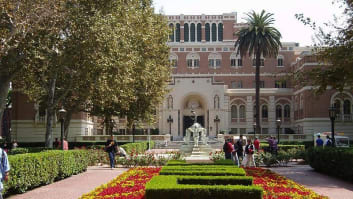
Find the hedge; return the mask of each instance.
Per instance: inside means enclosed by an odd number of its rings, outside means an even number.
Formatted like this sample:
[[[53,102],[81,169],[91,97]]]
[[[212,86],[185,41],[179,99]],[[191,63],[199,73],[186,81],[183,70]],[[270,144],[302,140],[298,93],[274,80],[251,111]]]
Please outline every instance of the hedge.
[[[307,160],[311,167],[315,169],[316,171],[320,172],[347,180],[353,182],[353,148],[337,148],[327,147],[325,148],[312,148],[307,151]]]
[[[262,199],[263,190],[259,187],[255,186],[233,185],[204,185],[186,184],[182,184],[178,183],[178,176],[169,175],[171,176],[157,176],[153,177],[151,181],[146,184],[146,188],[145,199],[157,199],[161,198],[166,199],[178,199],[182,198],[203,199],[215,199],[213,198],[222,199],[236,198],[253,199]],[[214,178],[213,176],[211,177],[208,178]]]
[[[245,176],[245,172],[244,169],[235,167],[235,166],[214,165],[186,165],[184,166],[165,166],[161,169],[160,174],[161,175],[186,175],[205,176]]]
[[[278,149],[281,150],[287,151],[294,148],[295,149],[301,150],[305,150],[305,145],[290,145],[278,144]],[[269,144],[265,143],[261,143],[260,146],[262,148],[270,147],[269,146]]]
[[[138,142],[134,143],[129,143],[119,146],[121,147],[125,150],[128,155],[130,155],[132,153],[144,153],[147,149],[148,151],[148,142]],[[150,147],[151,149],[154,148],[155,143],[152,140],[151,143],[151,147]]]
[[[248,176],[178,176],[177,180],[179,185],[180,184],[192,184],[211,185],[243,185],[247,186],[248,185],[252,185],[253,178]]]
[[[9,181],[5,185],[5,193],[22,193],[28,190],[42,185],[49,184],[55,181],[84,171],[87,169],[89,158],[89,152],[85,150],[78,150],[62,151],[53,150],[37,153],[32,153],[9,156],[10,168],[11,166]]]
[[[234,162],[232,160],[226,159],[224,160],[218,160],[212,163],[187,163],[186,160],[170,160],[167,162],[167,166],[171,166],[175,165],[173,166],[182,165],[233,165],[234,167]]]

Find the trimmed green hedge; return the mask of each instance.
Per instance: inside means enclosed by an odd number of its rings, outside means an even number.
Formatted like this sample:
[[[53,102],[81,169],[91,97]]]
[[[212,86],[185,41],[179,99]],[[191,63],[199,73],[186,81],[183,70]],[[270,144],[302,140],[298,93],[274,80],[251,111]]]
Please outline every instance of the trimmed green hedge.
[[[307,160],[311,167],[315,169],[316,171],[320,172],[347,180],[353,182],[353,148],[337,148],[327,147],[325,148],[312,148],[307,151]]]
[[[245,173],[244,169],[235,167],[236,166],[215,165],[186,165],[182,166],[165,166],[161,169],[160,174],[161,175],[186,175],[205,176],[245,176],[246,173]]]
[[[218,160],[213,163],[187,163],[186,160],[170,160],[167,162],[167,166],[171,166],[184,165],[233,165],[234,167],[234,162],[231,160],[228,159],[224,160]]]
[[[287,151],[294,148],[295,149],[301,150],[305,150],[305,145],[289,145],[279,144],[278,147],[279,150],[282,150]],[[263,148],[269,147],[269,144],[265,143],[261,143],[260,147]]]
[[[124,148],[124,149],[129,156],[132,153],[144,153],[147,149],[148,151],[148,142],[137,142],[135,143],[129,143],[119,146],[123,148]],[[151,149],[154,148],[155,144],[152,140],[151,143],[151,147],[150,147]]]
[[[178,184],[192,184],[211,185],[243,185],[247,186],[248,185],[252,185],[253,178],[248,176],[178,176],[177,179]]]
[[[52,150],[38,153],[18,154],[20,155],[8,156],[11,168],[9,181],[5,185],[5,193],[22,193],[28,190],[42,185],[49,184],[57,180],[85,171],[87,168],[89,160],[89,152],[85,150],[78,150],[62,151]]]
[[[255,186],[231,185],[204,185],[186,184],[182,184],[178,183],[179,176],[154,176],[151,181],[146,184],[146,188],[145,199],[155,199],[159,198],[168,199],[178,199],[182,198],[203,199],[227,199],[237,197],[235,198],[254,199],[262,199],[263,190],[259,187]],[[211,179],[215,177],[207,176]]]

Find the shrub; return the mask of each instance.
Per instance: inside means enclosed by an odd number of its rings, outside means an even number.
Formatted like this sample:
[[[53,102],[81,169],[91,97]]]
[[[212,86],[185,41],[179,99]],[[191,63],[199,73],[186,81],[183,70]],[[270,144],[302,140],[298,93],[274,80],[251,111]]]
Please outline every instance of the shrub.
[[[233,166],[219,165],[186,165],[182,166],[164,166],[160,172],[160,175],[187,175],[206,176],[245,176],[245,172],[244,169]]]
[[[277,160],[279,164],[279,165],[284,166],[286,166],[291,158],[291,154],[288,152],[283,150],[279,150],[281,151],[278,151],[278,153],[275,157]],[[292,150],[294,149],[289,149]]]
[[[18,147],[18,148],[13,149],[8,152],[8,155],[12,155],[21,154],[28,153],[29,151],[29,149],[27,148],[22,148]]]
[[[29,189],[39,186],[52,183],[54,181],[60,179],[85,171],[87,168],[89,160],[89,155],[88,151],[81,150],[61,151],[57,151],[53,150],[49,151],[37,153],[19,154],[20,155],[9,156],[9,160],[11,168],[9,181],[5,185],[5,192],[18,193],[22,193]]]
[[[353,149],[346,148],[329,148],[312,148],[308,150],[307,155],[307,160],[312,168],[313,168],[317,171],[330,175],[334,176],[353,182]]]
[[[154,176],[150,182],[146,184],[146,190],[145,199],[154,199],[158,198],[169,199],[190,198],[195,199],[227,199],[235,197],[239,198],[252,199],[261,199],[263,192],[262,188],[254,186],[232,185],[210,185],[182,184],[178,183],[178,176]],[[206,183],[211,181],[215,177],[212,176],[209,181],[202,181]],[[217,180],[212,181],[217,184]]]
[[[223,160],[219,160],[215,161],[212,163],[186,163],[186,161],[184,160],[170,160],[167,162],[167,166],[170,166],[175,165],[173,166],[180,165],[233,165],[234,167],[234,162],[232,160],[226,159],[228,160],[224,159]]]
[[[278,163],[278,162],[275,155],[266,152],[264,153],[259,154],[261,155],[262,162],[268,167],[272,166],[273,165]]]
[[[177,178],[178,184],[192,184],[211,185],[252,185],[253,178],[248,176],[178,176]]]

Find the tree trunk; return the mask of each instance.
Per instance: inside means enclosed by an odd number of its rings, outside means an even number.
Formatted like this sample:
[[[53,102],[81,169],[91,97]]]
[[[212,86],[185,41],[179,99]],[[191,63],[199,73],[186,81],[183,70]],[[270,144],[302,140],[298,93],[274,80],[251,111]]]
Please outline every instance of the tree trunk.
[[[56,75],[55,78],[50,79],[49,82],[48,92],[47,107],[47,118],[46,129],[45,146],[48,148],[53,148],[53,128],[52,130],[53,124],[53,119],[55,106],[54,103],[55,92],[56,80]]]
[[[261,53],[259,50],[256,54],[256,65],[255,82],[256,86],[255,103],[256,110],[255,110],[256,128],[256,134],[260,134],[261,130],[260,121],[260,67],[261,63],[260,61],[261,57]]]
[[[8,94],[9,90],[10,84],[9,78],[8,78],[4,76],[0,76],[0,129],[2,125],[2,122],[4,111],[6,107],[5,107]]]
[[[71,122],[73,111],[71,110],[67,110],[67,112],[65,116],[64,125],[64,138],[67,139],[68,137],[69,131],[69,127]]]

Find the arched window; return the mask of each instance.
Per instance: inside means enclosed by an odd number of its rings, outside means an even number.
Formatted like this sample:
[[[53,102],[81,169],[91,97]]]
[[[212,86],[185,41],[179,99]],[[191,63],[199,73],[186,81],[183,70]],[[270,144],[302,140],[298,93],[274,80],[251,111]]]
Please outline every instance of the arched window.
[[[174,25],[171,23],[169,26],[171,33],[169,36],[169,40],[172,42],[174,42]]]
[[[239,118],[241,119],[245,119],[245,106],[243,105],[242,104],[239,108]]]
[[[344,100],[343,109],[344,114],[351,114],[351,102],[348,100]]]
[[[286,118],[290,118],[290,106],[289,105],[285,105],[284,108],[284,117]]]
[[[282,106],[281,105],[277,105],[276,108],[276,117],[277,119],[281,119],[282,117]]]
[[[223,25],[224,24],[220,23],[218,25],[218,41],[223,41]]]
[[[197,26],[197,41],[200,42],[202,41],[202,27],[201,23],[198,23]]]
[[[220,100],[218,95],[215,95],[214,100],[214,109],[219,109],[220,107],[219,100]]]
[[[187,62],[187,67],[190,68],[198,68],[199,66],[200,57],[199,54],[195,53],[189,53],[186,58]]]
[[[238,118],[237,106],[236,105],[232,105],[231,108],[231,119],[235,119]]]
[[[171,67],[177,67],[178,63],[178,58],[176,54],[174,53],[173,53],[169,55],[169,59],[170,61]]]
[[[268,109],[267,105],[263,105],[262,108],[262,118],[268,118]]]
[[[220,68],[221,66],[221,62],[222,58],[221,54],[217,53],[210,53],[208,57],[209,65],[210,68],[215,68],[213,69]]]
[[[242,67],[242,60],[240,56],[241,55],[239,55],[236,53],[232,53],[230,57],[231,65],[231,67]]]
[[[337,114],[341,114],[341,102],[339,100],[335,100],[334,105],[334,106],[336,109]]]
[[[205,37],[206,41],[208,41],[209,43],[210,39],[210,25],[211,24],[207,23],[205,25]]]
[[[173,97],[170,95],[168,98],[168,104],[167,108],[169,109],[173,109]]]
[[[188,42],[189,40],[189,26],[186,22],[184,25],[184,42]]]
[[[176,42],[180,42],[180,25],[178,22],[176,25],[176,33],[175,37],[176,39],[175,38]]]
[[[195,42],[195,35],[196,31],[195,30],[195,25],[193,22],[190,27],[190,38],[191,42]]]
[[[217,41],[217,26],[214,22],[212,25],[212,41],[215,41],[213,42]]]
[[[277,66],[282,67],[280,66],[284,66],[284,62],[282,61],[284,61],[284,57],[282,55],[278,55],[277,58]]]

